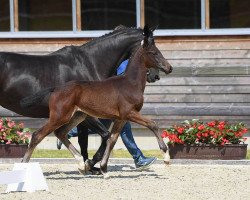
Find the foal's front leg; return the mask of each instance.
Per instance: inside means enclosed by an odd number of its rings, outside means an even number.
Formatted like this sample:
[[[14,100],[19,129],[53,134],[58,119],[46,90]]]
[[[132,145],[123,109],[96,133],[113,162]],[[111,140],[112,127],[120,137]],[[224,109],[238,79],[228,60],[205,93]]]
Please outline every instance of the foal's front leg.
[[[125,124],[126,122],[127,121],[115,120],[114,123],[111,133],[111,134],[108,140],[107,141],[107,146],[104,154],[100,164],[101,173],[104,175],[104,178],[108,178],[109,176],[107,172],[107,165],[110,154],[113,148],[116,143],[119,136],[120,132]]]
[[[130,121],[137,123],[150,129],[155,135],[157,139],[158,143],[158,144],[160,148],[164,154],[164,162],[167,164],[169,164],[170,160],[169,151],[167,146],[163,140],[160,134],[159,129],[155,122],[142,116],[141,115],[139,112],[135,111],[131,111],[131,113],[127,116]]]

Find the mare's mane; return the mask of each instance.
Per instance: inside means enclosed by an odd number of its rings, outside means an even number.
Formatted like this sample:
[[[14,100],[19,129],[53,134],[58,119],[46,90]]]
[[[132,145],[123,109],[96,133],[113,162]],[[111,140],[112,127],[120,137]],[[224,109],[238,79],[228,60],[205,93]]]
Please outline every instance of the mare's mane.
[[[70,45],[71,46],[66,46],[62,48],[57,50],[57,51],[51,53],[51,54],[64,53],[64,52],[66,53],[73,50],[74,49],[84,48],[89,47],[105,40],[110,39],[110,38],[115,36],[118,35],[125,33],[134,31],[134,32],[138,31],[137,32],[142,34],[143,32],[144,31],[140,28],[130,27],[126,27],[121,25],[117,27],[112,31],[90,41],[80,46]]]

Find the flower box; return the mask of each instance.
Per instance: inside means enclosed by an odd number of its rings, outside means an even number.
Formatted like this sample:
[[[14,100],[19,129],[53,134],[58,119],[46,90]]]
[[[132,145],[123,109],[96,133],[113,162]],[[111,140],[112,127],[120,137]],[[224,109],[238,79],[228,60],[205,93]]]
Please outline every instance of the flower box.
[[[28,144],[31,136],[30,131],[29,129],[25,128],[23,123],[18,124],[8,118],[0,118],[0,158],[19,158],[23,157],[28,147]]]
[[[28,147],[28,144],[0,144],[0,158],[22,158],[24,155]]]
[[[180,124],[174,125],[172,127],[168,128],[162,132],[162,138],[166,138],[170,151],[170,157],[179,159],[183,158],[188,159],[215,159],[232,160],[245,159],[247,152],[247,144],[244,144],[246,138],[243,136],[249,131],[243,123],[237,123],[231,124],[225,121],[212,121],[205,123],[197,119],[194,119],[190,121],[187,120]]]
[[[247,144],[226,144],[222,146],[223,145],[202,144],[198,145],[194,144],[169,144],[169,149],[170,157],[173,159],[203,159],[207,160],[211,159],[232,160],[237,160],[244,159],[246,158],[247,150]]]

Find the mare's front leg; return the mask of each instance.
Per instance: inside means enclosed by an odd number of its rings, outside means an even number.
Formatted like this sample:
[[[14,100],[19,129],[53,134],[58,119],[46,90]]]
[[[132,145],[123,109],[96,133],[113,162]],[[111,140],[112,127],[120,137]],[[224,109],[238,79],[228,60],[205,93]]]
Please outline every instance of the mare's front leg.
[[[111,134],[108,140],[107,141],[107,146],[104,154],[100,164],[101,173],[104,175],[104,178],[108,178],[109,176],[107,172],[107,165],[110,154],[115,144],[116,143],[120,133],[126,122],[127,121],[115,120],[114,123],[111,133]]]
[[[167,146],[163,140],[159,131],[159,127],[157,126],[155,122],[142,116],[141,115],[140,113],[136,111],[133,111],[127,116],[130,121],[137,123],[150,129],[155,135],[157,139],[158,143],[158,144],[160,148],[164,154],[164,162],[167,164],[169,164],[170,160],[169,151]]]

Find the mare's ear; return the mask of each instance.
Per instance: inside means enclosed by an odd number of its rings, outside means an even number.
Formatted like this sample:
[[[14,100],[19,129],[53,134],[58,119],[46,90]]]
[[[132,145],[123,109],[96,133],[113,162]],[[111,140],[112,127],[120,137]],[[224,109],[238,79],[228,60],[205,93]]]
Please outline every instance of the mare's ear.
[[[158,25],[151,27],[150,30],[152,33],[157,29],[159,25]]]
[[[143,34],[145,37],[149,37],[152,36],[152,32],[149,28],[148,25],[145,25],[143,30]]]

